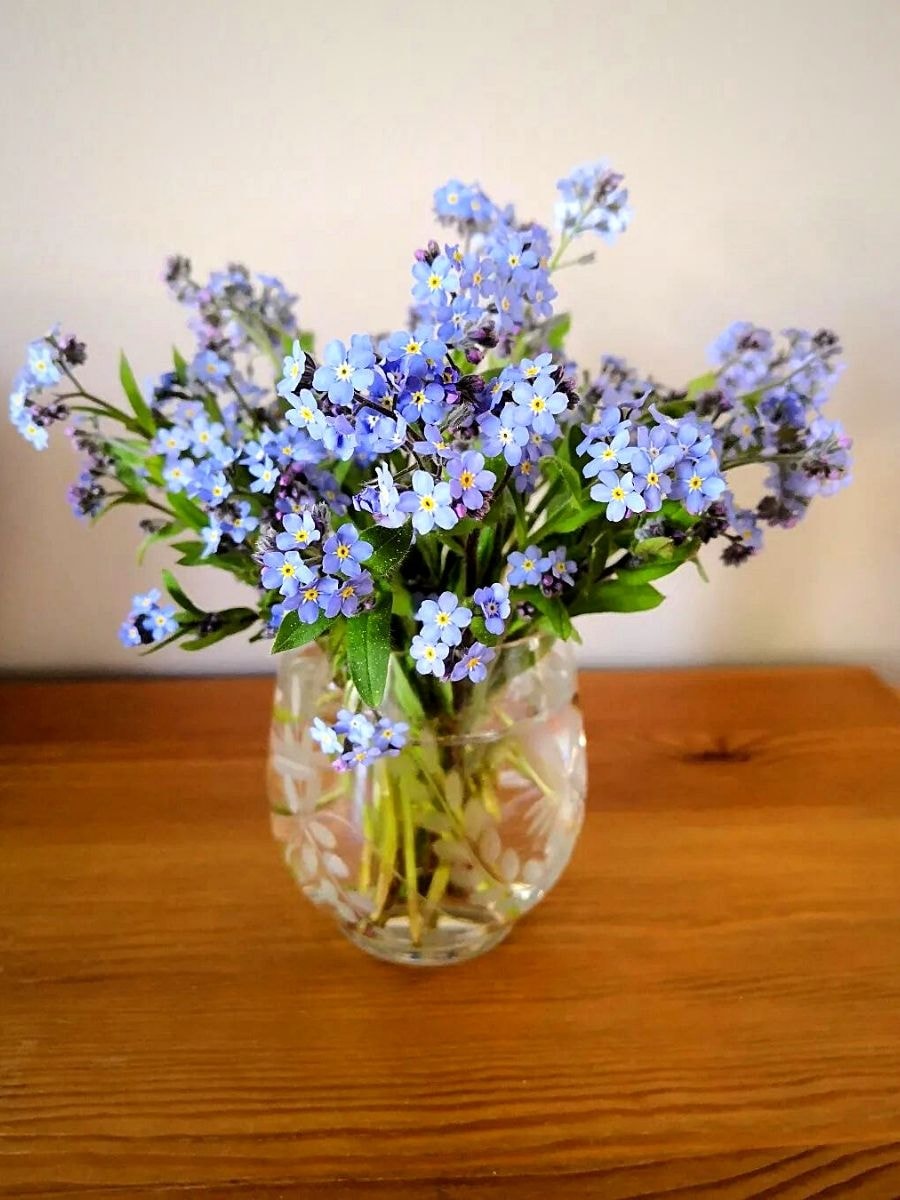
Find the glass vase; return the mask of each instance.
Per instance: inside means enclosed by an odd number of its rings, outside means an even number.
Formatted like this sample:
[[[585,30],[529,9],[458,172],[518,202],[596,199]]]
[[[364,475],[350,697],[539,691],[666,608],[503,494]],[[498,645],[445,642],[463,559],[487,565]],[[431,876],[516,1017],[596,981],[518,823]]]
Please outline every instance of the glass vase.
[[[287,863],[306,896],[335,917],[346,936],[363,950],[391,962],[427,965],[463,961],[499,944],[518,919],[546,895],[567,864],[582,823],[586,778],[583,725],[575,693],[577,678],[571,644],[538,635],[499,648],[484,683],[455,685],[417,676],[397,655],[391,660],[381,714],[409,725],[407,745],[396,755],[338,773],[310,735],[310,723],[316,715],[331,723],[340,708],[356,708],[357,697],[316,644],[279,656],[268,775],[273,831],[283,847]]]

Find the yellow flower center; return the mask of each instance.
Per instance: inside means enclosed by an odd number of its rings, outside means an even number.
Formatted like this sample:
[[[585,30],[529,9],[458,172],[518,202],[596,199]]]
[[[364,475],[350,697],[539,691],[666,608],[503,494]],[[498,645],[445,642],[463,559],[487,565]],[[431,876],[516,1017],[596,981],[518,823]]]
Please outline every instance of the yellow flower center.
[[[412,354],[418,354],[421,350],[421,344],[412,338],[405,346],[405,352]]]
[[[429,495],[425,495],[420,498],[420,508],[425,511],[429,512],[434,510],[436,506],[433,497]]]
[[[656,486],[659,481],[659,477],[654,471],[649,471],[646,476],[648,484],[652,486]]]
[[[336,553],[337,557],[341,559],[346,559],[350,555],[349,547],[345,544],[342,543],[337,546]]]
[[[459,482],[463,490],[467,490],[473,487],[475,483],[475,475],[469,471],[463,471],[460,475]]]
[[[295,574],[295,567],[291,564],[286,562],[281,565],[280,570],[281,573],[284,578],[292,578]]]
[[[618,501],[623,501],[625,498],[625,491],[620,487],[616,487],[611,490],[611,498]]]
[[[691,491],[701,490],[703,481],[699,476],[695,474],[689,479],[689,487]]]
[[[351,584],[345,584],[340,591],[340,595],[342,599],[348,599],[355,595],[355,586]]]
[[[533,378],[539,374],[539,369],[536,365],[532,365],[525,369],[523,373],[526,378]]]
[[[442,611],[437,614],[436,623],[441,626],[447,626],[450,621],[449,614],[443,611]]]
[[[441,287],[442,281],[441,277],[433,273],[428,280],[428,285],[431,290],[437,290]]]
[[[305,590],[303,595],[304,597],[304,601],[317,601],[319,596],[319,589],[314,586]]]
[[[344,380],[349,379],[352,374],[352,370],[349,364],[345,362],[343,363],[337,368],[336,373],[339,379]]]
[[[530,406],[531,410],[535,413],[542,413],[546,408],[546,402],[542,397],[536,396],[531,399]]]

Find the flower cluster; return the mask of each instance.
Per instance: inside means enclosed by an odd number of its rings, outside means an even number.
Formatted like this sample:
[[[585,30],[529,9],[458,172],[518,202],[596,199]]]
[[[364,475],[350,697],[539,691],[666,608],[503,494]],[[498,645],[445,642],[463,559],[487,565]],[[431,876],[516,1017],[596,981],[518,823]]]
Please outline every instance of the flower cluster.
[[[85,347],[56,329],[29,345],[10,397],[10,418],[24,438],[43,450],[52,424],[63,421],[83,465],[69,496],[76,514],[94,519],[120,504],[143,506],[142,543],[169,542],[183,565],[222,568],[252,590],[252,605],[205,613],[167,573],[168,605],[156,589],[136,598],[120,635],[126,644],[149,649],[174,641],[194,650],[245,630],[283,650],[318,640],[349,697],[335,725],[316,724],[312,735],[342,770],[400,751],[409,723],[439,706],[463,724],[475,684],[490,692],[498,646],[535,632],[575,638],[572,618],[591,612],[644,610],[663,602],[655,583],[718,540],[726,564],[743,563],[760,549],[765,526],[794,526],[816,496],[831,494],[850,479],[850,442],[823,410],[839,370],[840,347],[833,333],[788,330],[781,336],[742,321],[714,340],[709,371],[682,388],[668,388],[608,355],[591,378],[564,351],[570,317],[554,311],[556,269],[594,257],[564,258],[574,239],[593,233],[609,243],[627,228],[631,215],[622,175],[598,161],[560,179],[555,234],[492,200],[479,185],[451,179],[433,194],[443,238],[427,240],[411,255],[411,309],[406,325],[380,336],[359,331],[322,347],[298,324],[294,297],[278,279],[233,264],[198,283],[187,258],[170,259],[164,281],[186,311],[194,345],[186,357],[175,351],[171,368],[139,385],[126,358],[119,364],[125,407],[96,396],[77,377]],[[767,466],[765,491],[754,505],[737,504],[731,475],[749,463]],[[391,658],[405,679],[406,723],[390,720],[381,708]]]
[[[161,592],[157,589],[152,589],[145,594],[136,595],[133,599],[132,607],[125,621],[120,628],[119,635],[121,642],[126,646],[142,646],[160,642],[176,633],[179,628],[174,605],[161,604]]]
[[[377,759],[384,756],[392,757],[397,755],[406,743],[409,727],[405,722],[393,722],[384,716],[373,723],[364,713],[341,709],[335,722],[329,725],[318,717],[314,719],[310,728],[310,735],[324,753],[333,759],[333,768],[338,771],[346,771],[355,768],[368,766]]]

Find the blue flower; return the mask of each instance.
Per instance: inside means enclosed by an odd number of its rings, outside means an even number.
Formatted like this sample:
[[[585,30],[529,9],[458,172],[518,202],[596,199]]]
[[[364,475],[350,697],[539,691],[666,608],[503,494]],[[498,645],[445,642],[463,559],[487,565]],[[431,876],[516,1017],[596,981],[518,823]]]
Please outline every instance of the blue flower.
[[[409,727],[406,723],[393,721],[386,717],[382,717],[376,724],[374,734],[374,745],[381,753],[392,757],[397,755],[406,743]]]
[[[198,354],[192,362],[192,372],[197,381],[216,387],[220,386],[228,377],[231,373],[231,365],[212,350],[205,350]]]
[[[278,479],[278,472],[271,458],[267,456],[260,462],[252,463],[249,467],[250,474],[256,477],[250,486],[250,491],[256,493],[269,493],[274,490]]]
[[[604,160],[574,168],[568,176],[558,181],[557,186],[561,195],[555,210],[557,226],[565,236],[570,238],[581,232],[589,230],[597,233],[608,242],[613,242],[618,234],[626,229],[630,221],[632,211],[627,207],[628,192],[623,186],[623,177],[611,169]]]
[[[551,551],[547,557],[548,566],[544,569],[555,578],[570,586],[574,585],[574,576],[579,568],[574,560],[566,560],[566,547],[560,546],[555,550]]]
[[[496,481],[495,473],[484,469],[484,456],[477,451],[469,450],[453,456],[447,461],[447,471],[450,478],[450,490],[453,497],[461,501],[466,509],[475,510],[482,508],[485,502],[485,493],[492,489]]]
[[[450,648],[446,643],[430,641],[420,635],[416,635],[411,642],[410,653],[415,662],[417,672],[424,675],[431,674],[438,678],[442,678],[445,671],[445,661],[449,653]]]
[[[184,491],[192,480],[196,464],[191,459],[184,457],[179,458],[174,457],[167,460],[163,468],[162,474],[168,490],[173,493],[178,493]]]
[[[442,642],[451,646],[459,645],[462,637],[462,630],[470,624],[472,617],[471,610],[461,605],[456,596],[450,591],[445,591],[436,599],[429,599],[422,602],[416,614],[416,619],[423,624],[422,635],[428,642]]]
[[[517,466],[523,457],[523,448],[528,441],[528,428],[516,420],[516,407],[508,402],[503,407],[499,415],[490,414],[481,419],[480,428],[484,453],[489,457],[496,457],[502,455],[509,466]]]
[[[536,585],[540,583],[542,574],[549,565],[549,559],[543,555],[538,545],[531,545],[523,552],[514,551],[507,557],[507,564],[509,568],[509,582],[512,586],[531,585]]]
[[[719,473],[717,461],[712,455],[707,455],[692,463],[687,461],[680,462],[676,469],[676,481],[671,493],[673,499],[681,499],[687,511],[693,515],[699,514],[713,501],[718,499],[726,489],[725,481]]]
[[[462,659],[454,666],[450,676],[451,682],[457,682],[467,677],[472,683],[480,683],[487,677],[487,665],[495,656],[494,650],[476,641],[467,651]]]
[[[248,501],[239,501],[222,515],[222,529],[237,545],[244,542],[249,533],[257,529],[259,525],[259,519],[252,514],[251,506]]]
[[[204,503],[212,507],[216,507],[224,503],[233,490],[224,473],[202,465],[195,473],[188,486],[189,495],[193,498],[198,498]]]
[[[151,443],[153,451],[168,457],[178,454],[182,451],[186,450],[190,443],[190,439],[186,430],[174,424],[171,428],[162,429],[156,434]]]
[[[429,474],[422,470],[415,470],[412,476],[413,491],[402,493],[398,506],[400,512],[412,513],[412,524],[417,532],[424,535],[434,528],[435,524],[444,529],[451,528],[459,521],[452,507],[452,497],[449,484],[445,482],[438,482]]]
[[[276,545],[279,550],[302,549],[321,539],[321,534],[308,510],[300,514],[289,514],[284,517],[283,524],[283,531],[276,535]]]
[[[324,420],[319,408],[317,400],[313,392],[308,389],[302,389],[298,395],[291,393],[287,396],[290,406],[286,414],[286,419],[290,424],[299,429],[309,429],[320,441],[324,430]]]
[[[643,497],[647,511],[652,513],[660,510],[664,500],[670,493],[672,486],[672,479],[665,471],[674,464],[675,451],[664,451],[652,459],[645,450],[638,450],[630,457],[629,465],[634,476],[635,488]]]
[[[301,621],[307,624],[313,624],[319,618],[323,611],[327,613],[339,588],[339,582],[330,576],[322,576],[316,573],[311,573],[309,578],[303,581],[295,594],[296,610]]]
[[[467,332],[482,317],[482,311],[477,301],[470,296],[463,294],[453,298],[450,304],[440,306],[435,313],[438,335],[450,345],[457,345],[463,340]]]
[[[312,572],[302,561],[298,552],[293,550],[285,553],[278,551],[268,551],[262,556],[263,568],[260,581],[265,589],[278,589],[282,595],[289,597],[294,596],[298,591],[300,584],[305,583],[312,578]]]
[[[398,401],[401,414],[409,423],[419,420],[425,423],[432,423],[441,419],[445,409],[444,399],[445,391],[441,383],[435,380],[425,382],[416,378],[410,378]]]
[[[179,627],[175,614],[176,610],[174,606],[169,605],[155,608],[152,612],[146,615],[143,619],[151,631],[151,638],[153,642],[158,642],[176,632]]]
[[[551,353],[546,352],[539,355],[534,359],[524,358],[517,364],[522,378],[525,382],[533,383],[539,378],[549,378],[552,382],[552,377],[555,367]]]
[[[360,600],[371,594],[374,587],[374,583],[368,571],[361,570],[349,580],[337,580],[334,591],[325,601],[324,608],[326,617],[336,617],[338,613],[343,613],[343,617],[352,617],[359,612]]]
[[[345,415],[341,414],[331,419],[320,423],[316,423],[310,427],[311,434],[316,437],[321,437],[323,447],[331,456],[345,462],[352,458],[358,444],[357,434],[350,420]]]
[[[434,191],[434,206],[437,216],[442,219],[468,223],[484,223],[493,219],[495,212],[494,206],[477,184],[467,185],[454,178]]]
[[[27,382],[36,387],[42,389],[55,384],[61,379],[61,373],[58,366],[57,350],[47,341],[39,340],[29,344],[26,354],[25,374]]]
[[[312,383],[318,390],[327,392],[329,399],[336,404],[347,406],[353,402],[354,391],[364,391],[373,384],[375,358],[370,339],[363,335],[353,335],[349,351],[339,339],[329,342],[325,349],[323,364],[316,369]]]
[[[204,544],[204,548],[201,553],[201,557],[205,558],[210,556],[218,550],[223,531],[222,527],[216,518],[211,516],[208,525],[203,528],[200,532],[201,538]]]
[[[415,282],[413,289],[414,298],[421,301],[428,301],[436,305],[444,303],[445,293],[457,291],[459,286],[459,276],[454,263],[448,256],[440,254],[430,264],[426,261],[418,261],[414,263],[412,270]]]
[[[447,352],[447,348],[443,341],[425,332],[398,331],[390,335],[384,347],[386,357],[397,364],[403,374],[408,375],[424,376],[432,369],[443,362]]]
[[[361,538],[355,526],[348,522],[343,525],[326,540],[323,546],[324,555],[323,564],[325,571],[333,575],[341,574],[351,578],[359,575],[362,571],[361,564],[369,559],[374,551],[372,545]]]
[[[614,470],[630,458],[630,423],[621,429],[609,440],[594,441],[587,445],[586,452],[589,458],[582,471],[585,478],[589,479],[595,477],[602,471]]]
[[[283,362],[283,375],[276,388],[278,394],[289,399],[301,382],[306,362],[306,356],[300,346],[299,340],[294,340],[291,354],[284,357]]]
[[[502,246],[493,255],[495,262],[500,262],[507,277],[515,281],[524,281],[539,262],[539,257],[532,247],[531,240],[526,234],[515,232],[507,235]]]
[[[511,611],[508,590],[498,582],[475,591],[473,599],[481,610],[486,628],[490,633],[496,636],[501,636],[505,628],[505,622],[509,617]]]
[[[30,409],[25,408],[13,420],[14,426],[24,439],[40,451],[45,449],[48,445],[49,437],[47,430],[36,422]]]
[[[613,522],[619,522],[628,514],[646,511],[646,503],[643,497],[637,490],[633,474],[629,471],[620,476],[614,471],[602,471],[598,480],[590,490],[591,497],[598,502],[606,503],[606,519]]]
[[[338,755],[343,752],[343,740],[331,726],[327,724],[319,717],[314,717],[310,727],[310,736],[320,747],[323,753],[330,756]]]
[[[567,408],[568,401],[565,394],[556,390],[553,380],[548,376],[538,376],[534,383],[520,382],[513,387],[513,399],[517,407],[517,418],[520,423],[547,437],[553,437],[557,431],[556,415]]]
[[[441,458],[445,458],[449,456],[452,450],[451,443],[445,437],[439,426],[435,424],[426,424],[424,431],[424,439],[414,443],[413,448],[418,454]]]

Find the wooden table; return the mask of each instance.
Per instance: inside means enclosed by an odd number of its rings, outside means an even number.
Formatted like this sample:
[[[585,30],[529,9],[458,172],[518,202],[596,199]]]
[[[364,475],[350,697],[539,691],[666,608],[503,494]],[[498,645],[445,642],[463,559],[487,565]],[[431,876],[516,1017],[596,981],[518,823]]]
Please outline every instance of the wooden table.
[[[570,869],[558,888],[500,949],[471,964],[434,971],[405,970],[370,961],[299,895],[270,837],[261,781],[270,686],[264,679],[2,685],[0,838],[0,1196],[183,1197],[550,1200],[573,1197],[900,1197],[900,716],[894,695],[865,670],[825,668],[586,674],[581,683],[590,741],[591,794],[587,824]]]

